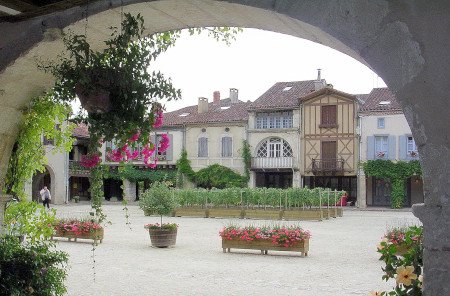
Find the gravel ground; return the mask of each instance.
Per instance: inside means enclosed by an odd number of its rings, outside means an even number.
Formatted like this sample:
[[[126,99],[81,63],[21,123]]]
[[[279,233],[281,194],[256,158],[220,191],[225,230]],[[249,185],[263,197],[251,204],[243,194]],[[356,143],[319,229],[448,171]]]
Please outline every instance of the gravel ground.
[[[104,241],[93,251],[90,241],[67,242],[59,239],[58,248],[69,253],[70,257],[67,283],[68,295],[253,295],[368,295],[371,289],[389,289],[394,284],[382,281],[381,263],[376,248],[381,236],[388,227],[417,222],[411,212],[401,211],[368,211],[348,210],[344,211],[344,217],[322,221],[285,222],[289,224],[298,224],[312,232],[308,257],[303,258],[297,253],[269,251],[269,255],[262,255],[256,250],[234,250],[230,253],[223,253],[218,232],[224,226],[230,223],[245,225],[270,223],[270,221],[191,218],[164,218],[164,222],[175,222],[179,224],[176,247],[165,249],[151,248],[148,232],[142,228],[145,223],[154,223],[159,221],[159,217],[145,217],[136,205],[129,205],[131,229],[126,225],[125,214],[120,204],[103,205],[104,210],[112,224],[106,227]],[[89,204],[56,206],[59,216],[81,217],[89,211]]]

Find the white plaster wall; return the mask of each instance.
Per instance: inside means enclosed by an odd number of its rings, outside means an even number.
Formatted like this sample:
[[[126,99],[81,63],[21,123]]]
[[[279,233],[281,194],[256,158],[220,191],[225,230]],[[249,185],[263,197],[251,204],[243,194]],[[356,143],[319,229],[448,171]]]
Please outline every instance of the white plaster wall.
[[[393,115],[382,115],[378,116],[374,115],[362,116],[361,119],[361,161],[367,161],[367,136],[384,135],[392,135],[396,136],[396,153],[395,158],[399,160],[399,136],[404,135],[411,135],[411,130],[403,114],[397,114]],[[382,117],[385,118],[385,128],[381,129],[377,127],[377,119]]]
[[[246,138],[246,123],[232,124],[223,123],[220,125],[213,125],[209,124],[194,126],[188,126],[186,130],[186,150],[191,163],[192,168],[196,171],[215,163],[223,165],[232,169],[242,174],[244,171],[244,164],[241,156],[242,152],[242,143]],[[223,135],[231,136],[233,140],[233,156],[230,158],[225,158],[221,156],[221,139]],[[208,138],[208,157],[204,158],[198,158],[198,139],[200,135],[206,135]],[[207,129],[205,133],[201,132],[203,128]],[[225,132],[225,128],[230,128],[229,132]]]
[[[51,178],[51,187],[52,203],[59,204],[63,204],[66,200],[66,191],[68,171],[68,163],[67,161],[68,157],[68,153],[64,152],[54,152],[54,148],[52,145],[48,145],[45,147],[46,151],[46,156],[48,160],[48,164],[47,165],[49,169]]]

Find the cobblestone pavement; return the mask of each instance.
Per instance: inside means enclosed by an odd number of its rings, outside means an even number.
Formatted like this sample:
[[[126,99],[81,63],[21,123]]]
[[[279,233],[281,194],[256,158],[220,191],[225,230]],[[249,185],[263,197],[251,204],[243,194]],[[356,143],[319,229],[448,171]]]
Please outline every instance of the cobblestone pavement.
[[[140,209],[134,205],[129,206],[131,229],[126,225],[125,214],[120,204],[104,205],[104,210],[112,224],[105,229],[105,240],[92,252],[92,244],[88,241],[69,242],[59,239],[58,248],[70,254],[70,267],[67,280],[68,295],[78,296],[83,295],[318,295],[368,295],[371,289],[387,289],[393,286],[393,282],[385,283],[382,279],[381,263],[376,248],[381,236],[388,227],[414,223],[418,223],[411,212],[345,210],[344,217],[321,221],[285,222],[289,224],[298,224],[312,232],[308,257],[301,258],[298,253],[278,252],[271,252],[266,256],[255,250],[232,250],[232,253],[222,253],[221,240],[218,233],[222,227],[230,223],[246,225],[253,224],[257,226],[271,221],[192,218],[164,218],[164,222],[175,222],[179,224],[177,243],[174,248],[160,249],[151,247],[148,232],[142,227],[146,223],[154,223],[159,221],[159,217],[145,217]],[[88,204],[56,206],[59,216],[77,217],[88,213],[90,208]]]

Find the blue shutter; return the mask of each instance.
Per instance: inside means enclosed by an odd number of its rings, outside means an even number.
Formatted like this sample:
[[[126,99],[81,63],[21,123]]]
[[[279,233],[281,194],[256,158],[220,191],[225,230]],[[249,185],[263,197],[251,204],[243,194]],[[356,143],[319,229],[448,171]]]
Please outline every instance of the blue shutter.
[[[400,137],[399,135],[399,159],[401,160],[405,160],[408,158],[407,155],[407,138],[405,135],[401,135]]]
[[[388,138],[388,157],[391,161],[392,160],[396,159],[396,136],[390,135]]]
[[[166,152],[166,160],[170,161],[173,160],[173,146],[174,148],[173,136],[172,134],[168,134],[169,140],[169,145],[170,145],[167,151]]]
[[[375,157],[375,137],[373,136],[367,136],[367,160],[373,160]]]

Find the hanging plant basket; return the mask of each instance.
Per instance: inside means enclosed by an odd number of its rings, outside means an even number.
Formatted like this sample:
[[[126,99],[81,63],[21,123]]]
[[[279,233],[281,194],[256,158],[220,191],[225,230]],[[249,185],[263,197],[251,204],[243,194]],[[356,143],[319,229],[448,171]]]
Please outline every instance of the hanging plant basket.
[[[110,112],[112,107],[110,99],[110,91],[100,88],[95,89],[90,91],[85,89],[81,84],[75,84],[75,92],[78,97],[82,107],[89,113],[97,114],[101,114]]]

